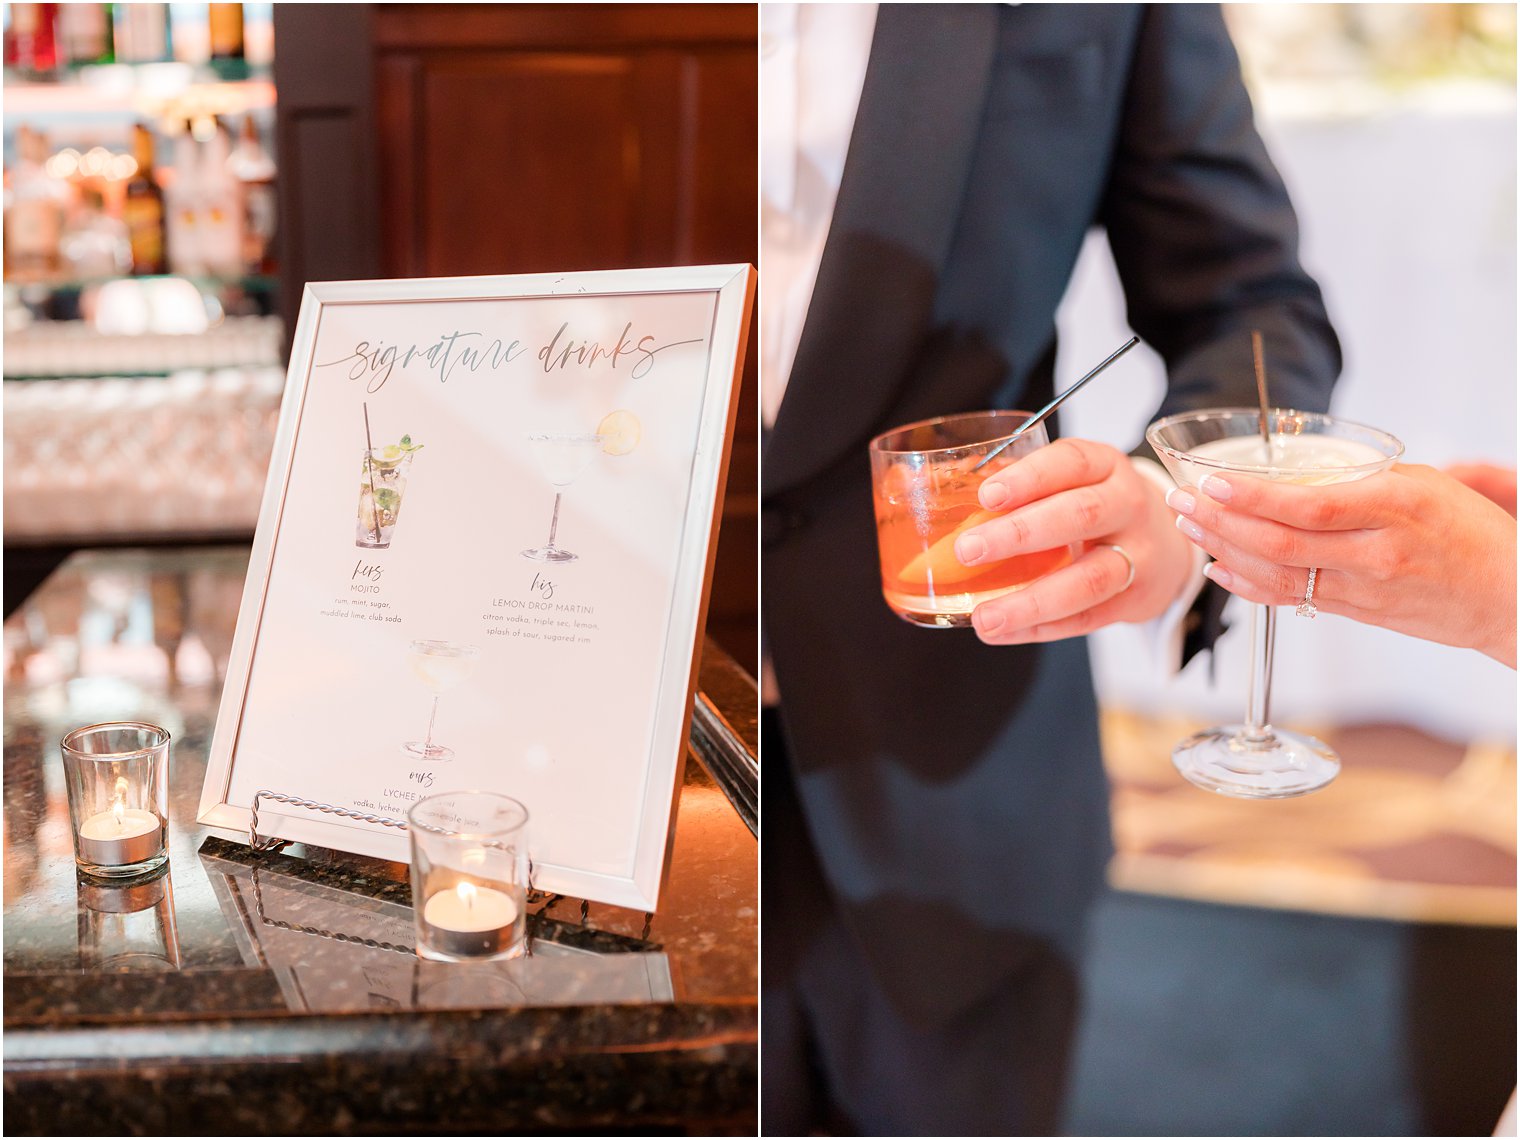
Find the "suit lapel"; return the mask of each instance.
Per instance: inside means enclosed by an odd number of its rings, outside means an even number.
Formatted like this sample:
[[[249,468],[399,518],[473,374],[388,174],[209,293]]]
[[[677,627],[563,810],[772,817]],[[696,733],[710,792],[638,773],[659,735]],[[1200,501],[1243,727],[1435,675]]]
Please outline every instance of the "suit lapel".
[[[981,119],[996,41],[997,5],[882,5],[880,9],[858,111],[831,226],[791,376],[765,454],[762,477],[765,494],[780,493],[819,473],[881,429],[880,417],[910,374],[916,353],[931,324],[936,287],[955,227]]]

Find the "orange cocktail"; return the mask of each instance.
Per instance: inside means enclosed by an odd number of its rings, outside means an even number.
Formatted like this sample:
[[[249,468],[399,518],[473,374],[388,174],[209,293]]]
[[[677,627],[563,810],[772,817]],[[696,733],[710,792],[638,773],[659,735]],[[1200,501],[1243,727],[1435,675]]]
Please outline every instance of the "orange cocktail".
[[[884,597],[894,612],[911,623],[940,627],[969,627],[971,611],[981,602],[1012,592],[1072,561],[1071,547],[1029,553],[977,566],[964,566],[955,555],[955,541],[965,532],[999,515],[981,507],[976,494],[984,479],[1049,442],[1043,424],[1037,425],[983,466],[977,466],[1032,415],[1027,411],[992,411],[942,417],[900,427],[877,437],[870,445],[876,518]]]

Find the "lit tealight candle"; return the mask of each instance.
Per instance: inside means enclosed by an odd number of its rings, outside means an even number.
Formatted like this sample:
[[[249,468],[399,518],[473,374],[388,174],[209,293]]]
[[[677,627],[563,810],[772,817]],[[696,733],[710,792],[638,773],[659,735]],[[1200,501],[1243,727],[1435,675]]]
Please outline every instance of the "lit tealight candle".
[[[81,857],[88,863],[98,866],[125,866],[150,860],[162,850],[163,828],[160,819],[153,812],[125,807],[123,799],[119,794],[111,809],[91,816],[82,823],[79,833],[79,849]]]
[[[422,913],[430,948],[450,956],[481,957],[501,954],[512,946],[515,925],[519,914],[519,906],[512,896],[502,891],[468,882],[460,882],[453,888],[439,891],[428,898]]]

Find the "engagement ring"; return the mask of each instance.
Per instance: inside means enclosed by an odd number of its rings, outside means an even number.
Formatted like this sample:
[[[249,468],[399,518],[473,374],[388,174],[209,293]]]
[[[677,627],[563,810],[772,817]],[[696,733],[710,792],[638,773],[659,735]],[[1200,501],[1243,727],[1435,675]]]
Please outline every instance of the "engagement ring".
[[[1303,601],[1295,610],[1296,615],[1313,619],[1318,612],[1313,600],[1317,576],[1317,568],[1311,567],[1308,572],[1307,586]]]

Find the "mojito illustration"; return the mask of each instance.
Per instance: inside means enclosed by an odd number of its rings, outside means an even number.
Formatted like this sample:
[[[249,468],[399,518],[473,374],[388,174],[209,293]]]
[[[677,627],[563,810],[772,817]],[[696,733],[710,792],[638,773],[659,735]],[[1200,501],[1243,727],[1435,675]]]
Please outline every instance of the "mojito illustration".
[[[409,644],[407,655],[408,664],[415,677],[434,695],[426,737],[421,741],[406,741],[404,751],[416,758],[434,761],[447,760],[454,755],[454,749],[432,742],[439,700],[443,693],[456,687],[471,675],[479,655],[478,647],[438,640],[416,640]]]
[[[599,454],[622,456],[632,451],[641,438],[641,425],[634,413],[620,409],[605,416],[593,432],[536,432],[528,434],[527,439],[541,474],[556,490],[547,542],[543,546],[522,550],[522,557],[539,562],[562,563],[576,561],[578,555],[557,545],[556,540],[560,507],[564,491],[583,474]]]
[[[396,444],[363,450],[359,485],[359,501],[356,525],[356,546],[369,549],[388,548],[397,522],[413,456],[423,445],[413,443],[407,434]]]

